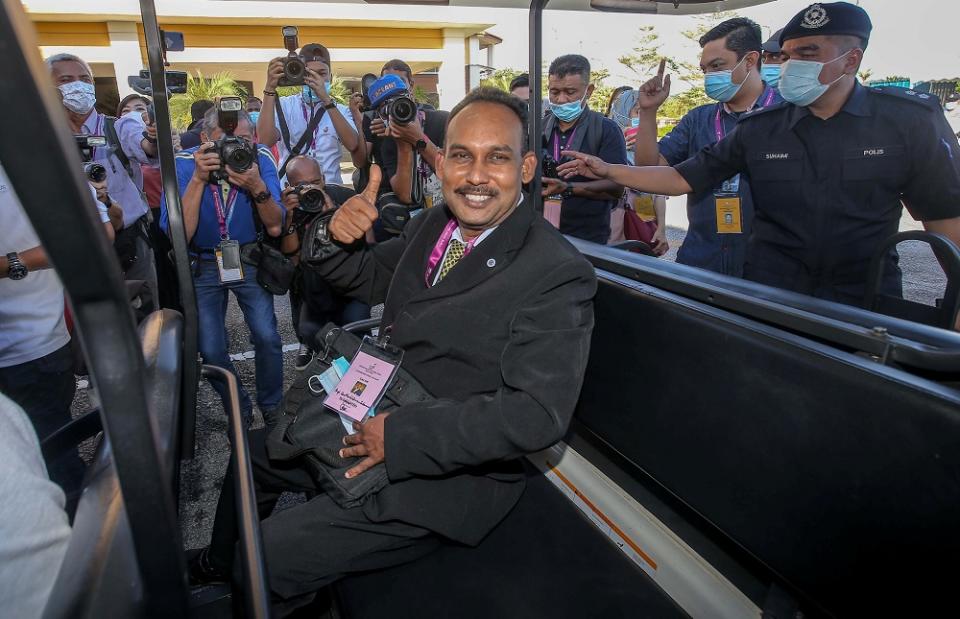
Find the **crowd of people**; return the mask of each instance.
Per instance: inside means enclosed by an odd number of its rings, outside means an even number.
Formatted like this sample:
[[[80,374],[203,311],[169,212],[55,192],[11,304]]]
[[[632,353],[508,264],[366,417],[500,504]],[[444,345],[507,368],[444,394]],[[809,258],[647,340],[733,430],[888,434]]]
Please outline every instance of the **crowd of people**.
[[[960,169],[954,158],[958,144],[934,99],[909,91],[866,89],[855,78],[870,36],[870,19],[860,7],[842,3],[811,5],[764,43],[759,26],[745,17],[726,20],[700,38],[704,89],[713,102],[693,109],[664,137],[657,139],[657,113],[671,92],[664,66],[645,84],[615,90],[605,111],[589,109],[591,64],[582,54],[561,55],[548,65],[546,109],[530,112],[528,76],[514,78],[508,93],[478,88],[448,113],[413,101],[415,74],[400,58],[385,63],[375,81],[343,105],[331,97],[332,62],[328,48],[314,42],[299,50],[306,77],[296,95],[279,96],[286,57],[269,62],[262,98],[251,94],[237,110],[220,101],[199,101],[191,107],[192,124],[176,138],[176,175],[199,319],[199,349],[204,362],[236,372],[228,352],[227,303],[232,291],[256,348],[255,398],[241,388],[241,411],[252,425],[255,402],[269,428],[282,416],[283,358],[274,300],[289,293],[298,341],[297,370],[310,365],[322,326],[367,318],[378,303],[410,370],[435,398],[412,413],[375,415],[350,435],[341,455],[362,458],[354,477],[385,460],[392,484],[358,512],[318,498],[264,522],[266,549],[273,592],[293,605],[338,575],[420,556],[441,536],[473,544],[502,519],[522,491],[521,473],[501,463],[546,446],[562,436],[573,410],[589,346],[595,283],[590,267],[558,233],[601,244],[640,239],[658,256],[667,252],[665,196],[686,194],[689,225],[677,262],[855,305],[863,298],[867,266],[880,242],[896,230],[903,203],[923,225],[960,243]],[[90,177],[91,195],[126,280],[140,283],[137,309],[180,308],[170,246],[170,206],[158,170],[157,133],[148,96],[125,96],[113,116],[97,112],[93,72],[81,57],[60,53],[46,62],[74,134],[107,138],[84,153],[104,174]],[[41,440],[70,420],[78,355],[71,343],[69,305],[10,184],[0,171],[0,305],[0,391],[24,409]],[[202,552],[190,570],[196,583],[228,578],[234,539],[218,515],[220,545]],[[254,443],[260,493],[315,484],[304,472],[272,469],[261,440]],[[74,454],[61,462],[47,464],[73,503],[84,463]],[[526,152],[525,125],[529,113],[543,114],[542,153]],[[523,190],[538,174],[542,188],[542,219]],[[901,285],[894,252],[883,285],[893,295]],[[356,171],[351,185],[341,180],[344,151]],[[422,500],[433,506],[428,518],[410,503]],[[453,521],[469,502],[470,523]],[[340,523],[340,536],[330,536],[328,522]]]

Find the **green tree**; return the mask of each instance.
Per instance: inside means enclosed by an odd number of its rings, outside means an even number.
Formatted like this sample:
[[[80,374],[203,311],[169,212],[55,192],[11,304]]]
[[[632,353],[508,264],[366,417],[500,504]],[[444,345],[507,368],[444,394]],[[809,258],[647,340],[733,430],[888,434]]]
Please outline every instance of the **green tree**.
[[[862,69],[857,74],[861,82],[865,83],[870,80],[873,74],[873,69]]]
[[[641,26],[638,31],[637,39],[631,53],[620,56],[618,60],[621,64],[633,71],[641,80],[645,80],[652,76],[658,69],[661,60],[659,36],[653,26]],[[670,58],[666,58],[667,69],[672,72],[678,72],[682,69],[681,64]]]
[[[198,70],[196,77],[188,74],[187,93],[172,96],[169,103],[172,124],[177,129],[184,130],[191,122],[190,108],[194,102],[206,99],[212,101],[219,97],[228,96],[234,96],[245,97],[247,93],[243,87],[239,85],[228,71],[219,72],[208,78],[203,77]]]
[[[615,88],[606,84],[605,81],[609,78],[610,74],[609,70],[605,69],[591,70],[590,81],[594,86],[594,91],[588,102],[590,109],[603,113],[605,112],[611,96]]]
[[[723,11],[714,13],[697,16],[694,28],[682,31],[683,36],[689,40],[695,47],[695,54],[699,59],[700,51],[699,40],[710,30],[722,22],[732,18],[741,17],[734,11]],[[682,61],[678,63],[678,71],[679,77],[693,87],[702,86],[703,73],[700,67],[698,58],[697,62]]]
[[[480,82],[480,86],[496,88],[508,92],[510,83],[513,79],[526,72],[520,70],[509,68],[498,69]]]

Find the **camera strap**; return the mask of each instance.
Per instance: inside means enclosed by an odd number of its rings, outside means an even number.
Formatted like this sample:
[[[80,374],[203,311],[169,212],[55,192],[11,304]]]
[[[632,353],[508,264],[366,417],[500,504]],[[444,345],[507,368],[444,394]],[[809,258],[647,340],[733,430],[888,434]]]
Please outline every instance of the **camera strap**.
[[[318,125],[327,110],[322,106],[315,110],[305,130],[300,139],[295,146],[291,147],[289,129],[282,108],[279,97],[274,99],[275,103],[277,118],[280,126],[281,136],[288,151],[288,155],[278,170],[278,177],[283,179],[289,160],[300,154],[305,145],[312,139]]]

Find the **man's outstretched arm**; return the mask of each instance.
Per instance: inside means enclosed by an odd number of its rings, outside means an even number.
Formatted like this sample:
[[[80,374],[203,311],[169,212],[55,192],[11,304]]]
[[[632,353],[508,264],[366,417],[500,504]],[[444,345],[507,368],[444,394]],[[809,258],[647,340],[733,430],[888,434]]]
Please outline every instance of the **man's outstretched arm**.
[[[670,166],[659,166],[637,167],[626,165],[608,164],[595,156],[573,151],[566,151],[562,154],[572,160],[559,166],[558,171],[561,177],[583,176],[598,179],[607,179],[619,184],[636,190],[654,194],[676,196],[689,193],[693,190],[682,175]]]

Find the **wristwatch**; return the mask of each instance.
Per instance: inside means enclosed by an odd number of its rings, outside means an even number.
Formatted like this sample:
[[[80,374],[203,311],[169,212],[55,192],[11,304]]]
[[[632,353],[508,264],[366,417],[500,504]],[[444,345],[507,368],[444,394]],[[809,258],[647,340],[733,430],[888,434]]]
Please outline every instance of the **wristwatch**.
[[[421,138],[415,142],[414,146],[415,152],[422,152],[427,146],[427,142]]]
[[[8,277],[12,280],[21,280],[25,278],[29,272],[27,267],[23,263],[16,252],[11,252],[6,255],[8,262]]]
[[[268,191],[264,191],[252,196],[253,201],[258,204],[266,201],[270,199],[271,195]]]
[[[574,183],[567,183],[566,187],[561,193],[561,198],[569,198],[573,197],[574,193]]]
[[[330,102],[324,105],[323,106],[324,109],[329,110],[334,109],[337,105],[335,101],[331,100]]]

